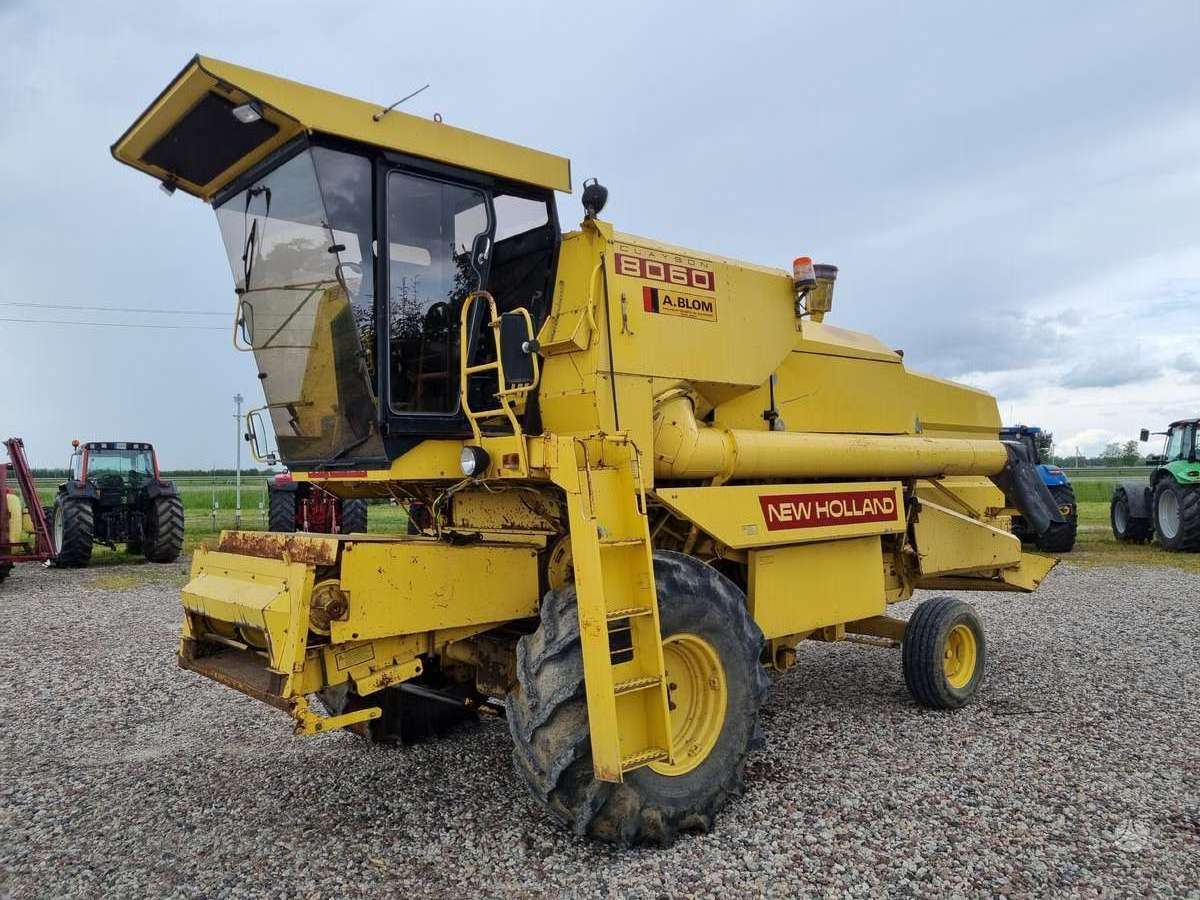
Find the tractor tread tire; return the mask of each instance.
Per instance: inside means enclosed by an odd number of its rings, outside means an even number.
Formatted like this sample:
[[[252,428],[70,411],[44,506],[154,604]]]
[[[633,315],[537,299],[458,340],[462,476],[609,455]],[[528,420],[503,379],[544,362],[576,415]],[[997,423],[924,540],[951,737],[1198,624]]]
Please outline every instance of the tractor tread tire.
[[[1118,487],[1114,493],[1110,503],[1110,523],[1114,537],[1119,543],[1127,543],[1140,544],[1148,542],[1152,533],[1151,521],[1147,518],[1133,518],[1130,513],[1128,497],[1124,488]],[[1117,518],[1117,505],[1123,505],[1125,509],[1124,515],[1126,526],[1123,533],[1118,531]]]
[[[67,568],[84,567],[90,562],[94,539],[94,512],[91,501],[85,498],[77,498],[61,496],[55,506],[55,524],[61,515],[63,523],[61,545],[57,547],[56,566]],[[57,523],[54,527],[57,533]]]
[[[13,563],[0,563],[0,582],[3,582],[9,575],[13,567]]]
[[[1154,512],[1155,534],[1160,544],[1168,550],[1188,552],[1200,550],[1200,485],[1181,485],[1168,476],[1160,481],[1154,492]],[[1179,529],[1174,539],[1165,539],[1157,525],[1158,517],[1157,513],[1159,497],[1168,490],[1174,491],[1178,495],[1179,505]]]
[[[183,503],[179,496],[159,496],[151,500],[147,521],[148,527],[142,541],[143,555],[147,561],[157,563],[169,563],[177,560],[182,551],[184,541],[185,523]]]
[[[919,705],[932,709],[947,710],[960,708],[970,702],[982,681],[986,660],[986,642],[978,615],[971,605],[950,596],[938,596],[923,602],[909,618],[901,648],[904,679],[913,698]],[[970,682],[960,689],[953,688],[945,678],[943,661],[947,637],[951,629],[959,623],[966,623],[975,633],[977,648],[975,669]]]
[[[664,635],[688,631],[711,640],[737,658],[722,658],[729,690],[725,726],[707,758],[691,771],[676,777],[661,775],[646,767],[630,771],[619,785],[594,779],[575,585],[549,591],[543,601],[538,630],[520,639],[517,649],[518,687],[506,697],[509,728],[514,740],[513,764],[536,802],[578,834],[621,846],[644,844],[670,845],[681,832],[710,830],[716,814],[731,797],[741,796],[747,754],[763,745],[758,714],[769,688],[769,680],[760,662],[764,636],[747,611],[743,593],[723,575],[690,556],[661,551],[654,554],[654,569],[660,600],[660,622]]]
[[[1064,553],[1072,550],[1076,539],[1078,522],[1077,505],[1073,487],[1069,484],[1051,486],[1049,490],[1058,507],[1069,505],[1076,511],[1067,517],[1067,523],[1052,523],[1049,529],[1036,539],[1036,545],[1040,550],[1050,553]]]
[[[297,500],[295,492],[268,489],[268,528],[269,532],[286,533],[294,533],[296,529],[296,512]]]
[[[362,499],[348,499],[341,502],[341,534],[364,533],[368,532],[368,509],[366,501]]]

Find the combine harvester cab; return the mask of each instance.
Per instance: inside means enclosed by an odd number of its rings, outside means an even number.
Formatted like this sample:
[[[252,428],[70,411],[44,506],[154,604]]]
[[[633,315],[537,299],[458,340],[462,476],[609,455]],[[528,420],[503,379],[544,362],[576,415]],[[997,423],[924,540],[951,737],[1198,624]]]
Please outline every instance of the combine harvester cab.
[[[901,646],[904,678],[920,704],[951,709],[969,701],[979,686],[987,650],[981,624],[969,605],[945,597],[923,603],[907,623],[885,613],[919,588],[1032,592],[1055,560],[1025,552],[1007,527],[1014,509],[1039,533],[1064,523],[1025,451],[1000,439],[996,401],[986,393],[907,371],[901,355],[872,337],[826,324],[837,270],[801,260],[787,273],[617,232],[599,217],[608,194],[596,181],[584,185],[582,226],[562,234],[553,192],[571,190],[568,160],[198,56],[112,147],[117,159],[214,206],[237,286],[234,343],[252,353],[267,404],[247,417],[255,447],[273,431],[279,460],[340,498],[388,498],[410,507],[410,534],[223,533],[217,546],[197,551],[184,593],[180,664],[290,712],[302,733],[348,728],[375,740],[406,741],[476,715],[506,714],[518,773],[536,800],[576,832],[616,843],[669,842],[682,830],[703,830],[740,784],[768,683],[765,669],[793,666],[800,641],[858,639]]]

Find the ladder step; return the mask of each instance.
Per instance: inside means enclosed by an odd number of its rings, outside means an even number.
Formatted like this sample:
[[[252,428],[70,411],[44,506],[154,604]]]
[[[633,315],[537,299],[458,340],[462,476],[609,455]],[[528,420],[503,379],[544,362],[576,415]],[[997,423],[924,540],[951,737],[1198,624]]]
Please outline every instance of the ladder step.
[[[645,615],[649,615],[652,610],[648,607],[630,607],[628,608],[614,610],[607,613],[607,621],[613,621],[628,618],[632,618]]]
[[[633,769],[652,762],[667,759],[667,753],[663,748],[651,747],[644,751],[632,755],[622,759],[621,766],[623,772]]]
[[[643,538],[621,538],[613,539],[609,538],[607,539],[600,539],[599,543],[602,549],[609,547],[619,547],[639,545],[644,543]]]
[[[656,686],[661,683],[661,679],[656,676],[647,676],[616,683],[614,686],[614,695],[620,695],[641,690]]]

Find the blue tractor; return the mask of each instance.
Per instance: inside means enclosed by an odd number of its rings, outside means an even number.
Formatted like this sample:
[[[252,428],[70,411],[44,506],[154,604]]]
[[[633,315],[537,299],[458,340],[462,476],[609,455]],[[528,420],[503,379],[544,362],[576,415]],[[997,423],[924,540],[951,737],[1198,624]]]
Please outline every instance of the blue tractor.
[[[1039,538],[1021,516],[1012,516],[1012,532],[1024,542],[1032,542],[1041,550],[1052,553],[1062,553],[1070,551],[1074,545],[1077,529],[1078,510],[1074,491],[1065,473],[1060,467],[1044,462],[1042,443],[1043,430],[1038,427],[1019,425],[1001,428],[1000,440],[1018,443],[1025,447],[1029,458],[1036,461],[1038,474],[1057,504],[1060,512],[1067,521],[1068,528],[1048,530]]]

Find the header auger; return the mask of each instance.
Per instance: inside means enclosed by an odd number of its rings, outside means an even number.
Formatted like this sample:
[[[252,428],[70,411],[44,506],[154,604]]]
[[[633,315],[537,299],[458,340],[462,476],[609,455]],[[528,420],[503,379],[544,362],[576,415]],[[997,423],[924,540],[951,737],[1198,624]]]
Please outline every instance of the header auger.
[[[553,192],[571,189],[568,160],[369,104],[197,56],[113,147],[116,158],[214,206],[237,286],[235,344],[252,353],[267,404],[249,417],[255,443],[266,442],[269,418],[279,457],[295,475],[345,499],[391,498],[410,506],[410,534],[224,533],[216,547],[198,550],[184,594],[180,664],[291,713],[302,734],[347,728],[376,741],[408,741],[459,720],[506,711],[517,771],[537,801],[577,832],[615,843],[670,842],[679,831],[708,829],[725,799],[739,792],[745,760],[757,742],[768,667],[790,668],[799,642],[867,635],[901,645],[904,677],[918,703],[948,709],[970,701],[981,681],[987,643],[971,607],[945,598],[925,602],[907,623],[886,613],[918,588],[1032,592],[1055,560],[1024,552],[1007,525],[1016,510],[1038,532],[1066,524],[1022,448],[1001,442],[996,402],[985,393],[907,370],[901,355],[874,338],[828,324],[835,269],[815,266],[811,285],[788,273],[632,236],[598,218],[608,193],[593,181],[585,191],[585,218],[578,230],[561,233]]]

